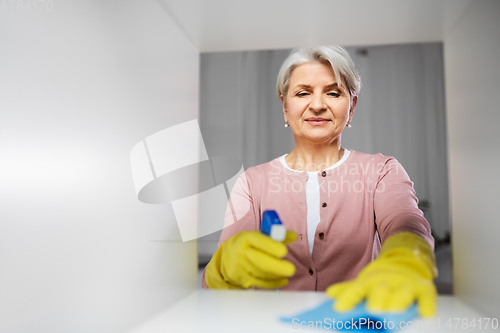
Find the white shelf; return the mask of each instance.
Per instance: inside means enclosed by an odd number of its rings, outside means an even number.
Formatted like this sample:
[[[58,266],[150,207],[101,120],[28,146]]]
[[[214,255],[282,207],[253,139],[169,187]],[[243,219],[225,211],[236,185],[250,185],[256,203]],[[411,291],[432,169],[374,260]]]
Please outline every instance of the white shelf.
[[[315,307],[328,299],[324,292],[287,292],[247,290],[225,291],[197,290],[187,296],[176,304],[145,323],[133,331],[134,333],[175,332],[215,332],[219,333],[250,332],[295,332],[304,330],[282,323],[277,319],[282,316],[291,316]],[[438,315],[431,320],[416,319],[414,329],[398,330],[406,332],[416,331],[425,332],[446,332],[469,331],[473,328],[463,329],[461,323],[455,328],[457,321],[453,318],[465,318],[469,324],[473,318],[477,319],[486,317],[468,306],[453,296],[438,296]],[[484,318],[481,332],[498,332],[498,330],[492,330],[490,321],[488,329],[484,329]],[[453,327],[446,327],[447,322]]]

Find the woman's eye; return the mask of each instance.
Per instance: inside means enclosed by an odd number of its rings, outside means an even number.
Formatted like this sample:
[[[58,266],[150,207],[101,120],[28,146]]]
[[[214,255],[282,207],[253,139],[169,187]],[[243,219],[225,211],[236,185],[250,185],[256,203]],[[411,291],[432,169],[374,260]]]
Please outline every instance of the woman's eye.
[[[329,92],[328,95],[332,97],[336,97],[340,96],[340,94],[336,92]]]
[[[309,94],[306,92],[300,92],[295,95],[298,97],[305,97]]]

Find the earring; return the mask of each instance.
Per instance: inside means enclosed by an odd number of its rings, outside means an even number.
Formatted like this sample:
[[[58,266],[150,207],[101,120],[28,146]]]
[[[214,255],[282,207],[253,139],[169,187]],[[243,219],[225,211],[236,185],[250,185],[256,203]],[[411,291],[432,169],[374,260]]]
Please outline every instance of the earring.
[[[349,128],[351,128],[352,127],[350,123],[347,123],[346,127]]]
[[[286,128],[288,128],[290,126],[288,122],[286,122],[284,126]]]

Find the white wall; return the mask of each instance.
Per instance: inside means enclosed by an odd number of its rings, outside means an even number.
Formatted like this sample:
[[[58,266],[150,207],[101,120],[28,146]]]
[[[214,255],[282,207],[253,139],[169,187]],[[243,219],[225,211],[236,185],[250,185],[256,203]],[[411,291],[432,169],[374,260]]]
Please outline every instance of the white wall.
[[[196,118],[198,113],[199,53],[157,1],[120,1],[103,1],[53,2],[52,10],[27,8],[0,9],[0,316],[0,332],[118,332],[130,328],[169,305],[196,287],[196,243],[162,242],[157,241],[180,239],[172,208],[167,205],[148,205],[137,201],[131,174],[129,156],[131,148],[142,139],[164,128]]]
[[[500,268],[498,256],[500,252],[500,243],[498,239],[500,232],[500,212],[498,208],[500,181],[497,170],[500,163],[500,132],[498,128],[500,121],[499,87],[500,69],[498,62],[500,51],[500,2],[495,0],[472,2],[461,19],[445,40],[445,64],[449,153],[450,196],[452,228],[452,241],[454,261],[454,284],[455,294],[485,313],[496,317],[500,317]]]

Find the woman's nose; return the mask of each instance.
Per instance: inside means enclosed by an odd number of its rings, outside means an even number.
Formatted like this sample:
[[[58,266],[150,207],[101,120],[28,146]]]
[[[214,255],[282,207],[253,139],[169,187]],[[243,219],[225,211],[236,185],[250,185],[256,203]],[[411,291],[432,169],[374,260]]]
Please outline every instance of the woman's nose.
[[[322,94],[314,94],[313,96],[312,94],[312,99],[310,104],[309,107],[312,111],[316,112],[320,112],[325,110],[326,109],[326,105],[323,97]]]

